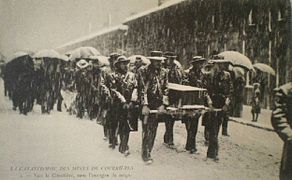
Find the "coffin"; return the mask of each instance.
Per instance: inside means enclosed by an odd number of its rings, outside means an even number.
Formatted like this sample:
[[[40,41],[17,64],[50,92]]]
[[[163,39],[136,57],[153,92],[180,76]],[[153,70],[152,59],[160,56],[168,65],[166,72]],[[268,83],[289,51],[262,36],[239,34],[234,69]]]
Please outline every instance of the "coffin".
[[[170,106],[179,108],[180,109],[197,109],[204,108],[204,98],[206,91],[206,89],[190,86],[172,83],[169,83],[168,86],[169,92],[169,96]]]

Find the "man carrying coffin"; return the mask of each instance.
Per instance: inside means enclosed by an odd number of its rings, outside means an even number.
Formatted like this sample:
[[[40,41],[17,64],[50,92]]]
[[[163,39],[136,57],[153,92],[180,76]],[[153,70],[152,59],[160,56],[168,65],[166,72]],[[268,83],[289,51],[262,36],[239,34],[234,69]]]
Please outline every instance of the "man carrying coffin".
[[[208,101],[208,105],[210,109],[209,114],[209,118],[208,118],[205,126],[208,131],[209,135],[209,142],[207,154],[207,158],[211,158],[217,161],[219,160],[218,155],[219,144],[218,143],[218,135],[222,121],[228,108],[230,101],[229,97],[232,89],[230,74],[226,71],[224,71],[226,63],[230,63],[230,61],[222,59],[217,59],[213,60],[209,60],[208,64],[212,66],[211,73],[205,77],[203,82],[206,86],[207,91],[208,95],[207,97]]]
[[[164,57],[152,56],[148,57],[151,63],[147,66],[143,67],[139,70],[137,78],[138,84],[138,96],[140,100],[142,108],[142,160],[148,164],[153,163],[153,159],[151,157],[151,152],[153,148],[155,138],[158,124],[158,115],[165,112],[165,105],[168,105],[168,92],[167,88],[168,84],[168,80],[167,73],[165,69],[161,67],[161,63]],[[150,113],[150,110],[157,110],[158,114],[152,113]]]
[[[134,73],[128,71],[128,66],[129,60],[124,56],[120,56],[114,64],[116,69],[113,75],[113,85],[111,89],[113,96],[113,102],[116,103],[117,112],[118,132],[120,140],[119,152],[127,156],[129,155],[129,150],[128,143],[130,130],[131,131],[138,128],[133,126],[133,124],[137,127],[137,123],[131,122],[138,119],[133,119],[133,114],[132,116],[134,106],[134,102],[136,102],[138,97],[137,90],[137,83],[136,78]]]
[[[192,66],[188,69],[186,77],[186,84],[194,87],[205,88],[203,84],[203,79],[204,75],[201,70],[206,61],[202,56],[194,56],[190,61],[190,62]],[[197,151],[196,146],[196,136],[198,128],[198,122],[201,115],[202,114],[198,112],[193,116],[184,115],[181,122],[185,123],[187,134],[187,138],[186,145],[185,147],[188,152],[189,150],[191,154],[193,154]]]
[[[183,78],[183,74],[182,69],[179,68],[174,62],[174,61],[176,57],[174,53],[169,51],[164,53],[164,57],[166,58],[165,62],[166,70],[167,68],[168,81],[169,83],[182,84]],[[166,130],[164,136],[164,144],[171,148],[175,147],[174,146],[173,137],[173,130],[175,119],[171,116],[173,115],[165,114],[164,116],[165,124],[165,128]],[[177,92],[173,91],[169,91],[169,105],[172,106],[176,107],[178,104],[179,98]]]

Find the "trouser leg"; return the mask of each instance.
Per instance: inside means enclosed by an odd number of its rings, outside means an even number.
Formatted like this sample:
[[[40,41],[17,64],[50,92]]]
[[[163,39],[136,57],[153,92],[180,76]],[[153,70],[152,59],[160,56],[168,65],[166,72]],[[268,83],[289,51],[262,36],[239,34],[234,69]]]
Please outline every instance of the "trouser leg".
[[[174,123],[175,121],[171,115],[167,115],[163,118],[165,118],[165,128],[166,130],[164,136],[164,143],[171,145],[173,145],[173,131]]]
[[[209,144],[207,153],[207,157],[216,159],[218,155],[219,144],[218,143],[218,136],[220,127],[222,123],[222,116],[220,112],[212,112],[211,119],[211,120],[208,126],[209,136]]]
[[[120,143],[119,150],[122,154],[123,153],[128,150],[129,150],[128,142],[129,140],[129,136],[130,132],[125,130],[122,132],[121,131],[119,135],[120,137]]]
[[[185,126],[186,126],[187,136],[186,146],[186,150],[196,150],[196,136],[198,127],[198,123],[199,117],[186,117]]]
[[[109,130],[109,144],[113,145],[112,146],[113,149],[117,144],[117,133],[118,123],[116,122],[112,122]]]
[[[142,123],[142,158],[145,162],[146,161],[150,159],[151,159],[151,152],[153,148],[156,135],[157,127],[158,127],[158,123],[157,118],[155,114],[150,114],[149,116],[146,124]]]
[[[62,110],[62,103],[63,99],[64,98],[60,97],[57,102],[57,111],[61,112]]]
[[[228,126],[229,116],[227,112],[222,112],[222,117],[223,115],[222,120],[223,118],[222,125],[222,135],[227,135],[228,133]]]
[[[192,119],[191,117],[190,124],[190,149],[192,150],[196,150],[196,138],[198,127],[198,125],[199,117],[193,117]]]

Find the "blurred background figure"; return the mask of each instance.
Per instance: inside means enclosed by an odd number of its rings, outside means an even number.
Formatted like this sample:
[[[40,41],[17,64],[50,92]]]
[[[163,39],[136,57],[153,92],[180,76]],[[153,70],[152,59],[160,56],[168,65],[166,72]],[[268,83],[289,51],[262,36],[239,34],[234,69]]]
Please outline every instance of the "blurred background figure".
[[[280,180],[291,180],[292,178],[292,83],[290,82],[280,87],[275,89],[275,101],[274,103],[275,107],[272,113],[271,121],[273,126],[275,130],[283,141],[284,143],[282,158],[280,169]]]
[[[254,87],[253,92],[252,99],[251,103],[252,107],[251,111],[252,115],[252,120],[253,122],[257,122],[258,118],[259,113],[260,115],[261,110],[260,101],[261,93],[260,88],[260,84],[258,83],[254,83],[253,86]]]

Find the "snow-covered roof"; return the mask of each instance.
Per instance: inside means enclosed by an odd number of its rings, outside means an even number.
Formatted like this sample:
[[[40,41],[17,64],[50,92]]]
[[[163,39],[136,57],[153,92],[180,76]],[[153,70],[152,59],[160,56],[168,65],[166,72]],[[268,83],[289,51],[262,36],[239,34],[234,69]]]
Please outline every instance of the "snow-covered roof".
[[[168,1],[157,7],[153,8],[150,9],[134,15],[127,18],[126,19],[124,22],[125,23],[132,21],[137,19],[148,15],[152,13],[157,12],[161,10],[165,9],[178,4],[186,0],[171,0],[169,1]]]
[[[94,32],[86,36],[84,36],[80,38],[73,40],[62,45],[56,48],[56,49],[60,49],[64,47],[68,46],[81,42],[88,40],[89,40],[98,36],[109,33],[113,31],[120,30],[126,30],[129,28],[125,25],[119,24],[121,25],[114,26],[100,30],[101,31]]]

